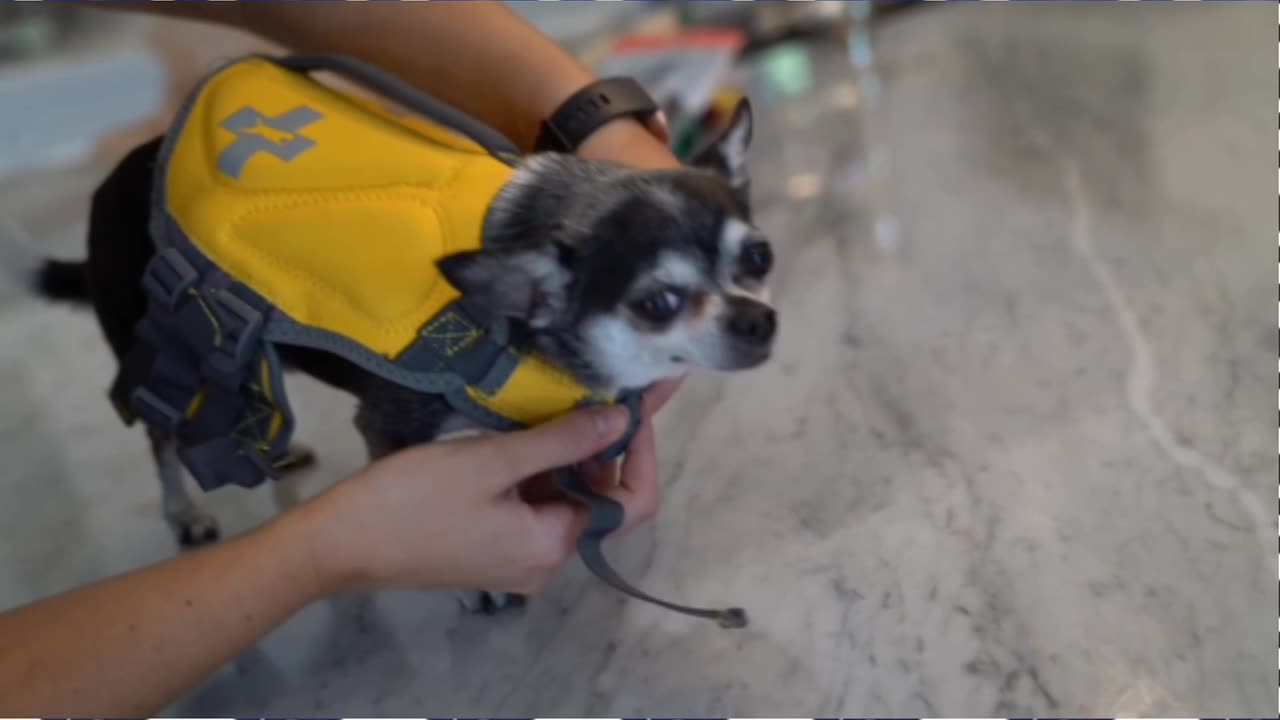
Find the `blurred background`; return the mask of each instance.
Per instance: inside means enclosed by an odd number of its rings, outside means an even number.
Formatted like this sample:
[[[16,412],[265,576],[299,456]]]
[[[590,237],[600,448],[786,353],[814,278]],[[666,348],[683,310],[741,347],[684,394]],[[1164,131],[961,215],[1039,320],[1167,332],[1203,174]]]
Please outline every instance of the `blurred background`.
[[[500,715],[837,716],[1266,716],[1273,711],[1277,459],[1270,406],[1277,335],[1271,305],[1275,230],[1275,6],[1264,3],[630,3],[513,3],[515,9],[604,73],[637,74],[673,115],[677,151],[697,142],[741,93],[757,108],[752,180],[757,221],[775,241],[782,349],[768,367],[735,377],[694,376],[658,423],[666,501],[657,523],[611,546],[621,572],[661,596],[745,605],[754,625],[736,635],[620,599],[575,566],[520,616],[464,617],[448,594],[374,593],[310,607],[171,711],[182,715]],[[39,303],[10,279],[0,282],[0,447],[9,459],[0,486],[0,609],[176,553],[159,511],[159,491],[142,433],[121,427],[104,396],[114,368],[90,314]],[[0,8],[0,245],[73,258],[83,253],[87,196],[125,151],[160,131],[191,83],[216,61],[267,46],[224,29],[37,3],[1,3]],[[309,496],[362,463],[349,399],[297,377],[291,380],[302,440],[322,449],[319,464],[294,491]],[[280,498],[230,487],[200,499],[233,535],[270,518]]]

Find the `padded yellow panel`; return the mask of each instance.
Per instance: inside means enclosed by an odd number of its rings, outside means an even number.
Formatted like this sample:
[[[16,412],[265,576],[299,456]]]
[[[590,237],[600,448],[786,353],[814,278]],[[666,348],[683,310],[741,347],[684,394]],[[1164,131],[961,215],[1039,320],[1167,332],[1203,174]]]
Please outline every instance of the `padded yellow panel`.
[[[513,170],[467,139],[419,119],[406,121],[262,59],[251,59],[231,66],[209,80],[193,101],[186,122],[176,132],[165,185],[167,210],[193,244],[225,271],[246,283],[299,323],[341,334],[387,357],[393,357],[413,342],[419,329],[458,294],[436,271],[435,260],[447,254],[479,248],[484,214]],[[233,175],[218,168],[231,146],[248,136],[263,138],[271,149],[306,146],[294,154],[259,151],[246,154]],[[294,132],[271,122],[302,107],[313,117]],[[247,112],[260,119],[233,131],[222,125],[228,118]]]
[[[531,356],[522,359],[510,378],[496,395],[488,395],[471,386],[467,388],[468,395],[477,402],[500,415],[530,426],[540,424],[576,407],[590,396],[590,392],[571,377],[536,357]]]

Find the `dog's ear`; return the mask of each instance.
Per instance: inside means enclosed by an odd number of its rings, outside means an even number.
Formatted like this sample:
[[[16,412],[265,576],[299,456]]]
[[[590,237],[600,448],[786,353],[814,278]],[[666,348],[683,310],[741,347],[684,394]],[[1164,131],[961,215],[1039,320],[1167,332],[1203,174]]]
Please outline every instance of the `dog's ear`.
[[[746,195],[749,188],[748,154],[753,134],[753,116],[749,100],[745,97],[740,100],[726,129],[694,155],[691,162],[694,166],[708,168],[722,175],[745,203]]]
[[[521,320],[536,328],[549,326],[565,309],[571,272],[564,262],[565,254],[555,245],[539,247],[464,252],[441,258],[437,264],[445,278],[461,293],[466,303],[492,315]]]
[[[748,151],[753,137],[753,116],[749,100],[744,97],[738,103],[728,126],[693,156],[691,164],[695,166],[709,168],[723,175],[732,182],[746,177]]]

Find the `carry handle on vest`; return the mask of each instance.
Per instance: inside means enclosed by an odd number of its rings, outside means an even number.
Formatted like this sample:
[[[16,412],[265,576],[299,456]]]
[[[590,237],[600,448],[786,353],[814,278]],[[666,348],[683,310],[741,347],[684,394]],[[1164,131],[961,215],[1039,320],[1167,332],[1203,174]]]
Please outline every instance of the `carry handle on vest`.
[[[474,141],[493,155],[509,163],[523,154],[508,138],[484,123],[442,102],[407,82],[380,68],[345,56],[321,55],[295,55],[275,60],[282,67],[301,72],[327,71],[336,73]]]

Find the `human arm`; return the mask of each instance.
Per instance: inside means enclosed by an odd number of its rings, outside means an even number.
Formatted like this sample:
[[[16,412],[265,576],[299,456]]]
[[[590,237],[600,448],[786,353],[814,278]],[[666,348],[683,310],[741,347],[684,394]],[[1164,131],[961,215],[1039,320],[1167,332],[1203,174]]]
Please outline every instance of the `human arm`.
[[[585,520],[585,510],[566,502],[526,503],[514,491],[524,477],[586,458],[611,444],[625,426],[625,414],[615,408],[581,411],[529,431],[415,447],[382,460],[259,529],[215,547],[179,557],[5,613],[0,622],[0,716],[150,717],[310,602],[338,592],[374,588],[478,588],[525,593],[538,590],[572,554],[575,539]],[[652,428],[647,421],[635,437],[619,483],[599,488],[624,505],[629,527],[650,517],[657,507]]]
[[[286,3],[212,2],[103,3],[114,9],[132,10],[218,23],[249,31],[296,51],[344,54],[378,65],[453,106],[491,125],[526,150],[532,149],[541,122],[575,92],[596,78],[594,74],[558,45],[503,4],[495,2],[436,3]],[[678,162],[665,145],[636,120],[621,118],[601,127],[587,139],[577,153],[583,157],[608,159],[643,168],[677,167]]]

